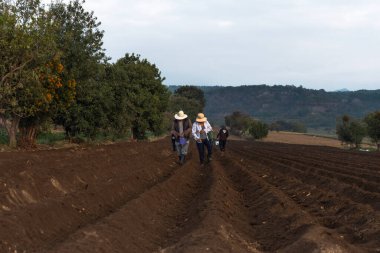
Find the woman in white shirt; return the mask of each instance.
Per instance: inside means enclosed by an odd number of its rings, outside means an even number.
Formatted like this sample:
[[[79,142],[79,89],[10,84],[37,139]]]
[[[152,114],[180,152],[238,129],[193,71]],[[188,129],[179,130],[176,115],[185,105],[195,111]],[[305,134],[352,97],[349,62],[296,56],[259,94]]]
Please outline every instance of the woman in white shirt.
[[[203,113],[198,113],[198,115],[192,127],[192,134],[196,142],[197,148],[198,149],[201,166],[203,166],[205,161],[205,145],[208,153],[207,156],[208,161],[212,161],[212,148],[211,141],[208,136],[208,133],[212,132],[212,127]]]

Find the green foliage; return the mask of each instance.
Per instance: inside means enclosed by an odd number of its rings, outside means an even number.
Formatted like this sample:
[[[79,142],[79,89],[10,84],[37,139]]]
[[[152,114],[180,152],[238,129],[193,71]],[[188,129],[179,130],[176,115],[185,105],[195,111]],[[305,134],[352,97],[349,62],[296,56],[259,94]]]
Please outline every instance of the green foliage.
[[[251,122],[252,124],[253,119],[247,114],[237,111],[236,111],[229,115],[225,116],[225,125],[231,128],[231,133],[239,135],[241,134],[248,129],[249,129]]]
[[[45,95],[41,89],[40,68],[50,61],[56,54],[56,44],[52,35],[55,31],[55,26],[50,14],[39,1],[18,0],[14,2],[3,2],[0,6],[0,12],[2,16],[0,21],[0,108],[3,114],[8,115],[8,119],[14,115],[18,115],[21,117],[33,116],[40,109],[35,106],[36,96],[41,98]]]
[[[336,128],[336,132],[339,140],[343,142],[344,143],[353,143],[353,139],[352,134],[349,127],[349,123],[343,121],[343,123],[339,123]]]
[[[129,80],[128,71],[125,67],[125,65],[119,64],[113,64],[106,67],[106,75],[107,83],[110,87],[113,95],[113,102],[110,115],[109,115],[110,127],[115,135],[123,136],[126,132],[131,130],[132,122],[134,115],[135,106],[132,100],[134,96],[134,92],[131,88],[129,84]]]
[[[253,118],[247,114],[237,111],[236,111],[229,115],[225,116],[225,125],[229,127],[231,133],[237,135],[241,135],[246,132],[247,132],[255,139],[261,139],[267,136],[268,134],[269,129],[268,125],[260,121]]]
[[[199,104],[202,109],[205,107],[206,101],[205,99],[203,90],[195,86],[184,85],[186,86],[182,86],[175,90],[174,94],[181,97],[184,97],[190,100],[194,100],[198,101]],[[204,110],[202,110],[198,112],[202,112]]]
[[[106,80],[111,76],[107,76],[105,63],[108,59],[105,55],[102,41],[104,32],[99,29],[100,24],[94,16],[92,12],[85,11],[83,7],[83,1],[74,0],[67,3],[56,3],[51,6],[51,11],[59,24],[59,32],[56,33],[56,37],[60,50],[63,52],[62,59],[69,77],[74,78],[77,82],[77,95],[74,105],[56,115],[55,122],[64,126],[67,134],[70,138],[77,137],[81,135],[86,138],[93,139],[97,138],[103,132],[113,132],[116,127],[113,122],[121,122],[113,114],[114,106],[117,105],[115,93],[110,80]],[[122,130],[118,129],[121,135]]]
[[[84,1],[74,0],[66,4],[62,2],[58,2],[51,5],[50,10],[55,19],[55,21],[58,25],[58,30],[55,34],[58,48],[63,52],[62,59],[63,64],[65,67],[69,77],[74,79],[80,84],[82,82],[92,78],[98,80],[98,75],[99,63],[105,63],[108,59],[105,55],[105,51],[103,48],[103,41],[104,31],[100,30],[101,23],[97,21],[97,19],[92,12],[86,11],[83,6]]]
[[[85,11],[83,7],[84,1],[73,0],[67,4],[59,2],[52,4],[50,9],[58,26],[58,32],[55,34],[58,47],[63,53],[61,59],[65,68],[67,78],[75,79],[77,83],[77,91],[75,103],[71,107],[60,110],[54,117],[56,123],[64,126],[67,135],[71,138],[75,136],[83,135],[89,139],[94,139],[100,132],[107,131],[109,127],[110,114],[114,100],[114,94],[112,88],[105,82],[105,68],[104,64],[108,59],[105,55],[102,41],[104,32],[99,29],[100,24],[94,16],[92,12]]]
[[[204,93],[201,89],[195,86],[181,86],[174,90],[174,94],[170,97],[169,104],[169,112],[173,115],[182,109],[193,122],[197,116],[197,114],[204,111],[205,102]]]
[[[109,116],[112,111],[112,107],[114,103],[113,94],[111,87],[104,84],[104,82],[97,82],[92,79],[85,81],[83,81],[81,86],[78,86],[78,92],[76,104],[63,112],[57,119],[62,121],[67,135],[71,138],[80,134],[83,134],[86,138],[93,139],[101,132],[106,131],[110,125]]]
[[[134,138],[139,139],[146,139],[145,135],[147,131],[150,131],[157,135],[161,134],[164,130],[163,123],[163,115],[167,108],[170,94],[166,87],[162,84],[165,78],[161,77],[161,73],[155,64],[151,64],[147,59],[140,59],[140,55],[131,54],[126,54],[124,58],[119,59],[115,64],[115,68],[118,69],[116,81],[114,81],[114,85],[115,89],[121,91],[126,97],[119,97],[119,100],[115,101],[118,105],[123,104],[126,106],[122,108],[116,108],[116,111],[121,111],[127,108],[128,110],[124,112],[124,119],[131,122],[131,126]]]
[[[265,138],[268,134],[269,129],[268,125],[262,122],[257,120],[253,120],[250,124],[248,130],[250,135],[255,139],[260,139]]]
[[[100,136],[124,137],[133,134],[134,138],[142,139],[151,134],[158,135],[165,130],[164,113],[167,109],[170,93],[163,84],[164,79],[156,66],[138,55],[127,55],[113,64],[108,64],[102,41],[104,32],[99,29],[100,23],[94,15],[83,8],[84,1],[74,0],[67,3],[60,1],[52,2],[47,8],[38,1],[17,0],[13,1],[1,2],[0,11],[0,120],[6,123],[7,130],[11,128],[14,137],[20,123],[20,136],[35,136],[39,131],[39,126],[53,117],[55,124],[63,125],[67,136],[71,138],[83,137],[88,140],[95,139]]]
[[[356,120],[352,120],[348,115],[344,115],[341,120],[342,121],[338,123],[336,127],[336,132],[338,136],[338,139],[345,143],[352,145],[354,144],[356,148],[359,148],[361,143],[363,139],[366,135],[366,127],[364,123]]]
[[[376,111],[365,116],[364,121],[367,125],[368,136],[369,136],[374,143],[379,144],[379,143],[380,141],[380,111]],[[379,147],[379,145],[378,144],[378,149]]]
[[[270,124],[269,129],[272,131],[286,131],[302,133],[306,133],[307,131],[305,125],[299,122],[292,122],[280,120],[278,121],[276,121]]]
[[[292,86],[284,86],[276,85],[272,86],[264,85],[253,85],[236,87],[226,86],[211,86],[197,87],[204,91],[207,102],[204,112],[210,120],[219,124],[223,124],[224,116],[234,111],[241,111],[258,118],[265,122],[273,122],[280,120],[291,122],[302,122],[309,129],[331,129],[335,130],[336,119],[337,115],[342,115],[348,112],[355,118],[361,118],[365,115],[380,108],[380,90],[373,90],[369,91],[363,90],[351,92],[327,92],[323,90],[315,90]],[[179,86],[174,86],[169,88],[174,91]]]
[[[366,126],[363,122],[359,121],[353,121],[350,126],[350,130],[352,134],[354,143],[356,148],[359,148],[364,138],[367,134],[367,131]]]
[[[61,78],[55,74],[54,64],[50,65],[51,61],[56,61],[58,54],[57,45],[54,36],[57,30],[56,22],[48,9],[38,1],[19,0],[3,2],[0,6],[0,11],[1,15],[0,26],[0,117],[11,122],[11,127],[6,127],[9,133],[11,146],[15,146],[15,135],[18,122],[26,118],[33,118],[23,123],[31,122],[35,122],[39,119],[43,119],[57,106],[62,103],[58,102],[66,96],[59,96],[65,90],[61,82],[49,81],[52,76]],[[60,92],[55,90],[62,88]],[[59,83],[60,87],[55,85]]]
[[[108,133],[107,135],[118,137],[122,137],[132,132],[134,137],[138,139],[142,139],[146,138],[146,132],[149,131],[157,135],[164,131],[163,114],[166,110],[168,102],[169,94],[168,89],[161,83],[164,81],[158,68],[145,59],[140,59],[140,55],[126,54],[124,58],[119,59],[115,64],[105,66],[104,68],[98,67],[97,80],[91,78],[82,81],[81,85],[78,85],[77,103],[65,112],[62,112],[56,120],[63,123],[69,136],[75,136],[81,134],[93,140],[102,133]]]
[[[0,126],[0,144],[8,144],[9,140],[8,135],[6,129]]]
[[[198,100],[191,99],[177,95],[172,95],[170,98],[169,102],[169,106],[171,114],[172,120],[174,114],[180,112],[178,111],[183,110],[193,122],[198,113],[203,111],[203,107],[201,105]]]
[[[65,134],[63,133],[57,133],[47,132],[43,132],[39,134],[37,139],[37,143],[42,144],[46,144],[50,145],[56,143],[56,142],[65,140]]]

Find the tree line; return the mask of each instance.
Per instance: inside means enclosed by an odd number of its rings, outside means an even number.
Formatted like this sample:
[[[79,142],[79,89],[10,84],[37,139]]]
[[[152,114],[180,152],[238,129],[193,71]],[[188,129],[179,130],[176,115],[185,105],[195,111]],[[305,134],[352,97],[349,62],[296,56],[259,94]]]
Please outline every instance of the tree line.
[[[129,135],[137,139],[144,139],[148,131],[156,135],[166,130],[163,114],[167,111],[171,94],[163,83],[165,79],[156,65],[136,54],[126,54],[114,63],[110,63],[110,58],[106,56],[103,41],[104,32],[100,28],[101,24],[92,12],[86,11],[83,6],[84,1],[75,0],[65,3],[57,1],[45,6],[38,0],[16,0],[14,1],[1,1],[0,8],[0,124],[6,128],[10,146],[33,146],[41,126],[47,122],[58,125],[62,125],[68,138],[73,139],[80,136],[90,140],[99,134],[111,134],[117,136]]]

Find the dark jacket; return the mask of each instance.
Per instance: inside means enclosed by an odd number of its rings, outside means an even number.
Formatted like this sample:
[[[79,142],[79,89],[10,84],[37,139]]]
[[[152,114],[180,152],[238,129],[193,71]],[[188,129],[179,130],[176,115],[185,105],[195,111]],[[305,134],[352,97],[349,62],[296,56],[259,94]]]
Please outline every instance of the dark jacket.
[[[189,139],[191,135],[192,125],[191,120],[188,118],[187,118],[183,120],[183,134],[185,138]],[[180,136],[179,129],[179,120],[177,120],[175,119],[172,124],[172,129],[171,134],[175,135],[177,138],[177,140]]]
[[[221,128],[218,133],[217,135],[217,139],[220,140],[224,141],[228,138],[229,134],[228,130],[225,128]]]

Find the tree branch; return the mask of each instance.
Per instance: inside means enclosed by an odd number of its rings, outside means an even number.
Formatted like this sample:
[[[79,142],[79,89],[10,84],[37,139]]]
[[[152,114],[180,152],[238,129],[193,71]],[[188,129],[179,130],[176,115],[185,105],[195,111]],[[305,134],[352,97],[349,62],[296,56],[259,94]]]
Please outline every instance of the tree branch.
[[[32,58],[28,60],[19,66],[11,69],[10,72],[9,72],[2,77],[1,80],[0,84],[3,84],[7,78],[17,71],[22,69],[29,63],[34,59]]]

